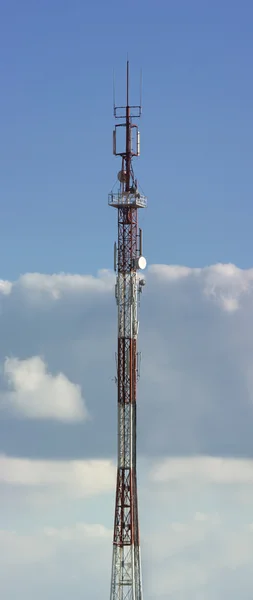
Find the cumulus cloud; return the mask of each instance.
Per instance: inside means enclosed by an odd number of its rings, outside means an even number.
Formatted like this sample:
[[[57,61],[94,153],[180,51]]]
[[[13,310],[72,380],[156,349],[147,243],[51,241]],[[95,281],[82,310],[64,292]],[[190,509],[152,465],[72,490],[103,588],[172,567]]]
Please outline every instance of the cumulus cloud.
[[[168,282],[179,281],[188,277],[196,280],[197,285],[199,281],[203,293],[219,304],[221,308],[228,312],[232,312],[238,309],[240,305],[239,302],[241,297],[247,293],[253,291],[253,269],[243,270],[232,264],[220,264],[222,263],[203,268],[192,268],[174,265],[152,265],[149,270],[161,282]]]
[[[207,295],[212,297],[220,302],[225,311],[232,312],[240,307],[240,298],[253,290],[253,269],[243,270],[232,264],[218,264],[203,270],[205,283],[204,291]]]
[[[53,419],[65,422],[69,422],[82,420],[87,417],[87,413],[82,395],[80,386],[70,382],[63,373],[59,373],[54,376],[47,371],[46,365],[40,356],[35,356],[25,360],[19,360],[16,358],[6,358],[4,364],[3,370],[4,376],[10,390],[1,394],[2,407],[14,412],[15,414],[32,419]]]

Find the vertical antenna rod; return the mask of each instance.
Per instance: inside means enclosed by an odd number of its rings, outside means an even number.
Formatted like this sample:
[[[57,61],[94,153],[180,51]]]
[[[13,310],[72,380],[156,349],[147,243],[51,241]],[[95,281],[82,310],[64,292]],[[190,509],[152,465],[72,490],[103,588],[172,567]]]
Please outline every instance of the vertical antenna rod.
[[[117,366],[118,424],[118,460],[114,525],[111,588],[110,600],[142,600],[142,584],[138,513],[136,454],[136,409],[139,356],[137,352],[138,320],[137,310],[139,296],[145,281],[137,276],[137,271],[146,267],[146,261],[142,254],[142,231],[138,229],[138,209],[147,207],[147,198],[139,193],[132,165],[132,157],[139,156],[140,140],[138,128],[131,119],[141,117],[141,106],[129,106],[129,64],[127,60],[127,81],[126,106],[114,106],[114,118],[124,121],[115,125],[113,136],[113,153],[121,158],[121,169],[118,174],[119,190],[109,194],[108,204],[118,209],[118,245],[114,245],[114,266],[116,273],[115,295],[118,311],[118,343]],[[120,127],[125,127],[125,148],[118,148],[117,136]]]

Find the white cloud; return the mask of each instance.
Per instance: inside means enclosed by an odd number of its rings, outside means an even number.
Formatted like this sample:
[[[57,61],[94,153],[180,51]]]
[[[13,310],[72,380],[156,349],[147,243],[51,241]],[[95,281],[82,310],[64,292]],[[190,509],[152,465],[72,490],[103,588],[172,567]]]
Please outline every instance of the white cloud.
[[[23,534],[17,531],[0,530],[0,548],[5,547],[5,551],[2,556],[1,565],[27,565],[31,566],[35,563],[42,561],[46,561],[54,556],[61,545],[67,542],[72,544],[77,543],[86,544],[91,549],[103,540],[110,543],[112,539],[112,531],[100,524],[76,523],[74,526],[61,528],[53,527],[45,527],[36,529],[31,533],[27,534]]]
[[[52,553],[52,551],[46,537],[47,536],[39,537],[33,534],[22,533],[15,531],[10,531],[2,529],[0,532],[0,547],[5,549],[2,555],[0,565],[2,569],[7,569],[8,567],[17,568],[26,565],[30,567],[39,562],[47,560]]]
[[[194,516],[195,521],[207,522],[208,521],[212,523],[212,524],[216,524],[220,523],[220,518],[218,514],[207,514],[200,512],[196,512]]]
[[[232,264],[218,264],[203,270],[204,274],[205,284],[204,291],[207,295],[212,297],[219,302],[228,313],[238,309],[240,305],[240,298],[245,294],[251,291],[252,293],[253,285],[253,269],[243,270],[238,268]]]
[[[192,278],[192,280],[200,283],[202,289],[202,293],[219,304],[226,312],[232,312],[240,307],[240,298],[245,294],[253,291],[253,269],[243,270],[232,264],[217,264],[203,268],[192,268],[175,265],[153,265],[149,268],[149,272],[162,283],[171,282],[176,282],[188,278]]]
[[[60,300],[65,294],[92,293],[102,293],[111,291],[114,283],[114,277],[112,273],[105,269],[103,269],[98,272],[98,278],[90,275],[68,274],[63,273],[50,275],[38,273],[28,273],[21,276],[15,284],[16,290],[20,289],[29,296],[30,300],[38,299],[45,300],[45,295],[54,300]],[[6,290],[9,282],[4,282]]]
[[[163,600],[171,595],[181,598],[187,597],[191,599],[203,597],[210,600],[215,596],[219,600],[224,599],[224,590],[232,582],[230,598],[236,599],[237,595],[236,580],[240,581],[241,596],[246,600],[252,591],[252,581],[251,572],[253,545],[253,537],[250,528],[251,505],[243,503],[243,496],[251,491],[251,479],[247,475],[239,479],[238,474],[241,469],[243,473],[248,472],[249,465],[247,460],[235,461],[235,465],[231,465],[231,460],[221,460],[224,477],[220,475],[219,461],[214,461],[211,471],[206,457],[200,457],[199,463],[194,459],[179,459],[163,461],[165,472],[161,472],[161,465],[159,460],[151,472],[149,486],[144,484],[141,495],[142,546],[144,561],[144,581],[148,600],[159,597]],[[231,466],[236,470],[235,478],[231,477]],[[208,473],[206,478],[204,471],[205,467]]]
[[[230,311],[234,302],[234,309],[239,308],[239,301],[242,296],[253,291],[253,269],[241,269],[232,264],[218,264],[202,268],[194,268],[178,265],[155,264],[148,267],[147,275],[148,282],[157,281],[164,286],[165,284],[176,285],[185,280],[191,280],[200,286],[201,292],[220,304],[225,311]],[[66,295],[91,294],[112,293],[115,279],[114,273],[106,269],[101,269],[96,277],[90,275],[68,274],[63,273],[50,275],[38,273],[28,273],[23,275],[15,282],[0,280],[0,291],[5,295],[22,293],[29,302],[38,299],[45,302],[47,297],[59,301]]]
[[[115,484],[115,466],[110,460],[80,460],[66,461],[34,460],[22,458],[16,458],[0,455],[0,484],[31,487],[31,486],[40,487],[45,486],[46,490],[54,488],[59,491],[59,489],[63,489],[63,493],[82,497],[95,495],[114,490]]]
[[[35,356],[25,360],[19,360],[16,358],[6,358],[4,364],[3,372],[5,378],[9,385],[10,391],[1,394],[2,406],[10,410],[19,415],[32,419],[53,419],[65,422],[69,422],[82,420],[87,417],[87,413],[81,391],[80,386],[70,382],[63,373],[59,373],[54,376],[47,372],[46,366],[41,357]]]
[[[253,460],[226,459],[218,457],[197,456],[193,457],[169,458],[162,461],[154,467],[151,477],[153,481],[160,482],[178,481],[182,479],[187,480],[187,479],[216,484],[232,484],[236,483],[249,484],[253,484]]]
[[[78,523],[71,527],[58,528],[46,527],[44,530],[44,534],[48,537],[53,538],[60,541],[65,540],[70,541],[74,541],[86,539],[93,541],[102,538],[110,541],[111,542],[113,534],[113,530],[111,530],[100,524],[94,524]]]
[[[153,482],[147,477],[140,488],[140,515],[144,591],[146,600],[163,599],[174,593],[182,599],[186,595],[192,600],[201,596],[208,600],[212,600],[215,592],[217,600],[224,600],[223,590],[229,582],[242,573],[244,577],[241,587],[241,598],[247,600],[252,590],[251,572],[253,545],[251,504],[243,511],[236,492],[243,489],[244,484],[240,482],[229,488],[218,482],[208,487],[206,482],[189,477],[185,485],[185,474],[181,471],[177,482]],[[34,525],[34,513],[26,515],[22,512],[17,527],[17,517],[11,531],[3,528],[0,532],[0,576],[8,600],[13,600],[18,589],[22,589],[28,600],[32,599],[33,589],[37,584],[37,599],[41,600],[45,595],[51,600],[56,592],[65,598],[71,588],[78,600],[86,592],[91,600],[95,600],[100,590],[110,591],[114,494],[106,508],[104,489],[101,485],[96,512],[100,520],[90,521],[91,511],[86,498],[78,505],[73,497],[66,511],[66,489],[58,488],[58,499],[57,512],[41,511],[40,504]],[[22,475],[22,485],[27,487],[28,494],[30,483],[46,482],[52,484],[57,473],[56,465],[40,465],[36,460],[32,468],[33,476],[17,461],[13,470],[12,459],[6,457],[5,471],[8,475],[2,478],[2,486],[12,486],[14,481],[19,482],[18,470]],[[73,481],[71,468],[62,471],[56,483],[65,479],[71,488]],[[89,474],[79,471],[77,482],[82,479],[82,474],[88,482],[92,473],[91,469]],[[82,523],[77,516],[80,510],[79,505],[86,521]],[[236,587],[230,598],[236,600]],[[104,521],[109,519],[112,526],[106,526]],[[104,479],[109,476],[104,467]],[[103,473],[101,469],[98,481]],[[4,493],[1,487],[1,499]],[[242,470],[245,462],[241,461]],[[18,494],[17,486],[14,493]]]
[[[187,267],[178,265],[154,264],[148,268],[148,271],[162,282],[167,281],[174,281],[182,279],[192,274],[192,273],[197,274],[200,272],[200,269],[194,269]]]
[[[0,280],[0,294],[7,295],[11,293],[12,289],[12,283],[6,280]]]
[[[15,598],[18,592],[22,591],[22,595],[30,600],[36,588],[36,598],[42,600],[45,596],[51,600],[59,596],[63,598],[72,591],[75,597],[80,600],[84,593],[93,600],[102,595],[104,585],[107,584],[108,593],[109,595],[109,582],[106,577],[110,570],[110,562],[106,556],[106,550],[112,538],[112,532],[99,524],[92,524],[80,523],[72,527],[64,528],[55,528],[45,527],[26,534],[16,531],[9,532],[0,530],[0,549],[3,550],[0,564],[1,590],[6,598]]]

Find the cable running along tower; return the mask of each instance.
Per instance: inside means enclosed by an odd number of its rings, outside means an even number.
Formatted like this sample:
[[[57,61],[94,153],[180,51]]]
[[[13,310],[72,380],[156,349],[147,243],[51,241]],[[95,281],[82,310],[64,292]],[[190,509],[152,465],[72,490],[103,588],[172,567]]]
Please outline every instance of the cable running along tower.
[[[116,272],[115,296],[118,309],[118,351],[116,356],[117,372],[116,380],[118,393],[118,457],[112,567],[110,600],[142,600],[142,585],[137,494],[136,455],[136,396],[139,373],[140,356],[137,350],[138,324],[137,310],[142,289],[146,282],[136,272],[145,268],[146,261],[142,254],[142,230],[138,228],[138,209],[147,207],[147,199],[138,190],[137,181],[134,176],[132,158],[140,155],[140,137],[137,125],[133,124],[132,119],[141,117],[141,106],[129,106],[129,62],[127,62],[127,91],[126,106],[114,106],[114,118],[123,121],[116,124],[113,134],[113,154],[121,157],[121,169],[118,174],[119,188],[117,192],[110,192],[108,204],[118,210],[118,242],[114,246],[114,268]],[[124,148],[119,148],[122,130],[125,134]]]

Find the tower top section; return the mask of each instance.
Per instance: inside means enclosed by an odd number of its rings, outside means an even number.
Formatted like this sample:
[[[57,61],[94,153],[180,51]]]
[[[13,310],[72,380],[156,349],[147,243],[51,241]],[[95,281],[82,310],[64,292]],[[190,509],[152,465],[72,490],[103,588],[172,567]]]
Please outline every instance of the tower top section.
[[[139,193],[137,182],[134,175],[132,161],[133,157],[138,157],[140,154],[140,133],[137,125],[133,123],[133,120],[141,117],[142,108],[141,103],[141,88],[140,91],[140,105],[130,105],[129,100],[129,61],[127,61],[126,78],[126,106],[117,106],[115,103],[115,91],[114,94],[114,118],[123,122],[115,124],[113,135],[113,155],[121,157],[122,161],[121,169],[118,174],[118,179],[120,186],[118,193],[110,192],[108,201],[109,205],[118,208],[125,206],[140,208],[145,208],[147,204],[147,198]]]
[[[140,118],[142,113],[141,98],[141,81],[140,84],[140,105],[130,105],[129,102],[130,87],[129,66],[129,60],[127,60],[126,79],[126,106],[116,106],[115,101],[115,87],[114,90],[114,115],[115,119],[124,119],[128,116],[130,119],[135,118]]]

